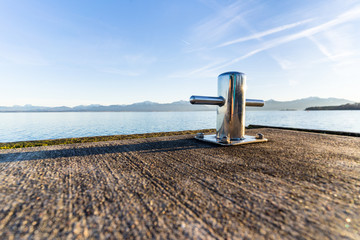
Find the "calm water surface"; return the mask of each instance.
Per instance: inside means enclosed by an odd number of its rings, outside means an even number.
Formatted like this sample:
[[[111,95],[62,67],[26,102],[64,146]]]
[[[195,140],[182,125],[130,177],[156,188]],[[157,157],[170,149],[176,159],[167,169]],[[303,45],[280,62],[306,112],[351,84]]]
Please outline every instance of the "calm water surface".
[[[189,130],[212,128],[216,128],[216,112],[99,112],[70,112],[68,113],[0,113],[0,142],[49,139],[94,136],[142,133]],[[246,120],[246,125],[253,124],[291,127],[354,132],[360,133],[360,111],[251,111],[247,111]]]

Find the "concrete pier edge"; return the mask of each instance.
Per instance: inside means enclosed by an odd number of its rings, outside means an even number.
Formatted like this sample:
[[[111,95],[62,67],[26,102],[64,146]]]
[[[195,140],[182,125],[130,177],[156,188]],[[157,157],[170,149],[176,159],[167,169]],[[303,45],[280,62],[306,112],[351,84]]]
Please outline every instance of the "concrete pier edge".
[[[273,126],[259,125],[255,125],[251,124],[246,128],[250,129],[263,128],[279,129],[286,130],[290,130],[307,132],[320,133],[325,134],[338,135],[347,136],[360,137],[360,133],[351,132],[339,131],[325,130],[311,129],[297,128],[287,127]]]
[[[144,138],[158,137],[165,136],[171,136],[191,134],[195,134],[201,132],[206,134],[209,133],[214,133],[216,129],[202,129],[198,130],[190,130],[167,132],[163,132],[145,133],[139,134],[119,135],[97,136],[88,137],[70,138],[51,139],[27,141],[7,142],[0,143],[0,150],[5,149],[22,148],[44,146],[48,146],[69,144],[80,143],[95,142],[133,139]],[[286,127],[275,126],[259,125],[251,124],[246,127],[246,129],[252,129],[265,128],[287,130],[299,131],[316,133],[345,136],[360,137],[360,133],[339,131],[338,131],[311,129],[298,128]]]

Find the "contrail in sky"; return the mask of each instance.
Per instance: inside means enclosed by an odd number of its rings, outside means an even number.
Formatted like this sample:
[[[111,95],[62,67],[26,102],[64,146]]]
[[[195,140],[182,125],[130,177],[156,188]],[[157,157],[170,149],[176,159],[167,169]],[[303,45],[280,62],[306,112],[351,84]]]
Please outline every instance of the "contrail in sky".
[[[273,34],[279,32],[296,27],[297,26],[313,21],[313,19],[308,19],[306,20],[294,23],[281,26],[271,29],[261,32],[256,33],[252,35],[240,38],[230,41],[223,43],[217,46],[216,48],[224,47],[227,46],[242,42],[254,39],[256,39]]]
[[[345,12],[334,19],[325,23],[319,25],[299,32],[294,34],[289,35],[270,41],[266,43],[261,47],[250,52],[238,58],[232,60],[226,63],[215,68],[216,69],[223,68],[247,58],[265,50],[299,39],[306,37],[308,37],[331,28],[340,24],[354,20],[360,19],[360,5],[350,10]]]

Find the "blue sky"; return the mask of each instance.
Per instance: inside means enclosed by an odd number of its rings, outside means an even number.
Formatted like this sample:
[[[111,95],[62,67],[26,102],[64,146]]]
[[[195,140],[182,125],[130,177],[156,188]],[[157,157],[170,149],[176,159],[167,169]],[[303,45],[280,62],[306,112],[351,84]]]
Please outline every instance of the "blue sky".
[[[126,104],[148,100],[162,103],[188,99],[192,94],[217,96],[217,75],[227,71],[239,71],[246,73],[248,86],[247,98],[290,100],[312,96],[344,98],[360,102],[360,1],[344,0],[293,0],[283,1],[267,0],[217,1],[213,0],[151,1],[129,0],[87,1],[1,0],[0,8],[0,106],[22,105],[27,104],[48,106],[102,104]]]

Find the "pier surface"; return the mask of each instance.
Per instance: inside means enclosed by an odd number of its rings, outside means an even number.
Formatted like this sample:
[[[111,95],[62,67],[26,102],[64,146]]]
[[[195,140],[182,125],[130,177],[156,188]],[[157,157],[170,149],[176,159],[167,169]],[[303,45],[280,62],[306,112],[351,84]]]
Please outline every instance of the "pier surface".
[[[247,130],[248,135],[263,133],[269,142],[228,147],[224,147],[194,140],[192,135],[175,136],[29,148],[0,150],[0,239],[52,239],[56,238],[67,239],[112,238],[211,239],[360,239],[360,138],[264,128]]]

